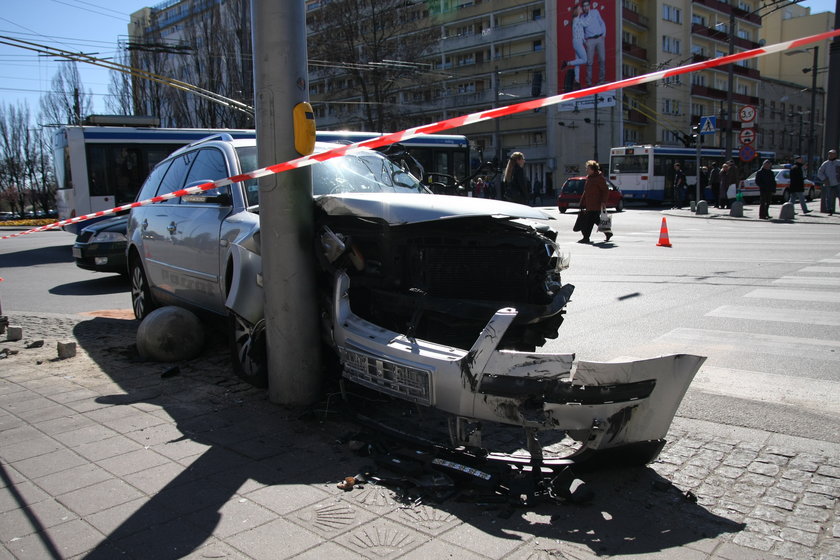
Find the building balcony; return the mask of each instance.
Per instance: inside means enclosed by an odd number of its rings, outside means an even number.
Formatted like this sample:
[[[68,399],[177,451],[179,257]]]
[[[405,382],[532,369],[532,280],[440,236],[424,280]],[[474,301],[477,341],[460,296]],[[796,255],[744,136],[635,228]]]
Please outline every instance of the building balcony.
[[[643,125],[649,122],[648,118],[643,114],[637,110],[633,109],[625,111],[624,118],[624,122],[627,124],[632,124]]]
[[[534,37],[546,34],[547,20],[543,18],[509,25],[492,27],[485,29],[480,33],[449,36],[441,39],[440,45],[442,53],[449,53],[467,49],[475,49],[483,45],[510,41],[533,35]]]
[[[756,25],[761,25],[761,17],[756,14],[736,7],[729,4],[728,2],[719,0],[694,0],[693,4],[701,5],[713,10],[729,15],[730,13],[734,13],[735,17],[742,20],[751,22]]]
[[[694,23],[692,26],[692,33],[697,35],[728,44],[729,40],[729,35],[727,32],[704,26],[700,24]],[[745,49],[751,49],[758,48],[760,45],[756,42],[738,37],[733,37],[733,44],[738,47]]]
[[[691,95],[718,100],[727,100],[727,92],[728,91],[694,84],[691,89]],[[732,92],[732,96],[733,102],[742,104],[759,105],[759,97],[746,95]]]
[[[624,21],[645,29],[649,29],[649,21],[647,17],[640,14],[626,7],[623,7],[622,12],[622,16]]]
[[[744,77],[759,80],[761,76],[759,70],[743,66],[736,63],[733,66],[734,73]],[[694,54],[692,58],[692,63],[702,62],[710,59],[710,57],[698,54]],[[718,70],[726,70],[728,66],[724,65],[724,66],[715,68]]]
[[[630,43],[622,42],[622,52],[627,55],[643,61],[647,61],[647,53],[646,49]]]

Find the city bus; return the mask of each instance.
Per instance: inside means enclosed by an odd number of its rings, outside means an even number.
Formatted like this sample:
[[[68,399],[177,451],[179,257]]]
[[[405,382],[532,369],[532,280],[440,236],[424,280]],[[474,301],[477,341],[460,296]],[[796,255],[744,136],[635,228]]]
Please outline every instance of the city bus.
[[[58,129],[53,138],[53,155],[58,187],[56,195],[56,204],[60,220],[104,210],[132,202],[146,177],[155,165],[176,149],[210,135],[225,132],[236,138],[253,138],[256,132],[252,129],[191,129],[159,128],[152,126],[118,126],[119,122],[136,123],[136,117],[117,117],[110,121],[99,119],[99,125],[67,125]],[[426,183],[437,182],[443,177],[451,177],[461,181],[467,181],[470,161],[469,143],[465,136],[451,135],[426,135],[404,141],[402,145],[421,165],[419,172]],[[367,132],[318,131],[317,140],[327,142],[356,142],[373,138],[380,134]],[[85,225],[71,224],[64,228],[74,234]]]
[[[654,204],[673,201],[673,190],[674,164],[680,163],[685,174],[690,194],[696,192],[697,171],[696,167],[697,149],[687,147],[641,145],[637,146],[617,147],[610,150],[609,179],[618,186],[626,200],[637,200]],[[740,161],[735,150],[729,159],[735,160],[738,171],[739,184],[750,174],[758,169],[764,159],[774,159],[775,152],[758,152],[755,158],[749,162]],[[713,162],[717,162],[719,166],[725,161],[725,150],[713,148],[700,148],[700,165],[707,167],[710,171]],[[717,196],[708,185],[700,197],[706,200],[716,200]]]

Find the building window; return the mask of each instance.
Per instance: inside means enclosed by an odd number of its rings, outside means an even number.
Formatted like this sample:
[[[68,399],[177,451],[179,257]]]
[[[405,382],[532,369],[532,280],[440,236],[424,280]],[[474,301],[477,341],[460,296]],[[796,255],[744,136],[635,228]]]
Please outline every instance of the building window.
[[[699,116],[704,116],[705,114],[705,107],[700,103],[693,103],[691,104],[692,110],[691,109],[692,115]]]
[[[692,24],[695,24],[700,25],[706,27],[706,17],[701,15],[696,14],[692,14]]]
[[[681,14],[682,10],[673,6],[667,4],[663,4],[663,18],[664,20],[673,22],[678,24],[682,24],[682,16]]]
[[[745,29],[739,29],[737,33],[737,36],[742,39],[749,40],[751,40],[751,37],[749,31]]]
[[[675,115],[679,114],[680,105],[680,101],[678,100],[667,98],[663,98],[662,103],[662,113],[667,114]]]
[[[681,144],[681,138],[679,134],[674,131],[668,130],[662,130],[661,136],[663,145],[670,145]]]
[[[692,85],[695,85],[705,87],[706,85],[706,75],[702,74],[696,72],[692,74]]]
[[[674,86],[681,85],[681,75],[675,75],[677,76],[666,77],[662,79],[662,83],[667,86]]]
[[[694,44],[691,48],[691,52],[693,55],[706,56],[706,51],[705,47],[698,45]]]
[[[667,36],[662,36],[662,50],[667,53],[676,54],[681,54],[680,40],[673,37]]]
[[[537,52],[538,51],[542,51],[543,49],[543,45],[542,40],[536,40],[534,41],[533,42],[533,51]]]

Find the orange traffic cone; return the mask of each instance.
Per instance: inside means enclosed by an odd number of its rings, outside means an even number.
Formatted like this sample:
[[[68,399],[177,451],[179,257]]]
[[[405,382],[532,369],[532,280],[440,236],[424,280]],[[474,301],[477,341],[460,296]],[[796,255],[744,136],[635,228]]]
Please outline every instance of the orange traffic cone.
[[[668,230],[665,216],[664,218],[663,216],[661,225],[659,241],[658,240],[657,246],[666,247],[670,247],[672,246],[669,240]]]

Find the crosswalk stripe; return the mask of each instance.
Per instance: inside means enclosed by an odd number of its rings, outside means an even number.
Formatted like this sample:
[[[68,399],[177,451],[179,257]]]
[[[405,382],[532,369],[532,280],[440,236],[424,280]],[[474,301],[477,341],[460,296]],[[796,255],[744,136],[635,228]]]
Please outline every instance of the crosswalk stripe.
[[[803,285],[813,287],[825,287],[836,286],[840,287],[840,278],[833,278],[805,276],[786,276],[772,281],[775,284],[784,284]]]
[[[840,414],[840,400],[836,399],[840,391],[840,382],[807,378],[799,378],[793,383],[790,376],[777,374],[740,370],[704,365],[695,377],[690,387],[694,390],[752,400],[799,406],[823,413]]]
[[[744,295],[744,297],[780,300],[807,301],[818,301],[826,303],[840,303],[840,292],[832,291],[808,290],[794,290],[775,288],[758,288]]]
[[[808,267],[801,268],[799,272],[808,272],[831,273],[840,273],[840,267],[816,266],[812,266]]]
[[[835,313],[823,311],[810,311],[803,313],[791,309],[787,310],[775,308],[736,306],[721,306],[709,312],[706,316],[730,318],[804,324],[832,326],[840,326],[840,313]]]
[[[688,328],[677,328],[655,339],[656,343],[677,345],[682,348],[690,348],[694,346],[704,346],[714,350],[746,353],[751,352],[797,358],[805,358],[832,361],[840,361],[840,341],[824,340],[777,335]]]

